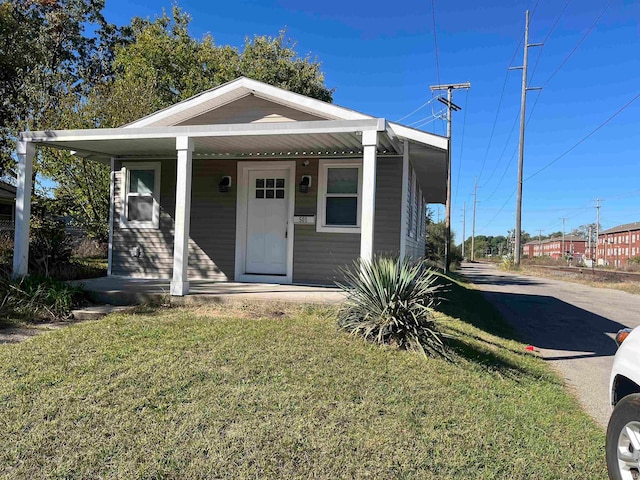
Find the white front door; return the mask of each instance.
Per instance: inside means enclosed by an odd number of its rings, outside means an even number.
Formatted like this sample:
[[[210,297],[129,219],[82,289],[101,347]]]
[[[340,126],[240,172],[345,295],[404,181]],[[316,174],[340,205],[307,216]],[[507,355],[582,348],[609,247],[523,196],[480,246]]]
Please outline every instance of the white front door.
[[[289,178],[289,169],[275,170],[249,170],[248,183],[245,273],[259,275],[286,275],[287,271],[288,204]]]

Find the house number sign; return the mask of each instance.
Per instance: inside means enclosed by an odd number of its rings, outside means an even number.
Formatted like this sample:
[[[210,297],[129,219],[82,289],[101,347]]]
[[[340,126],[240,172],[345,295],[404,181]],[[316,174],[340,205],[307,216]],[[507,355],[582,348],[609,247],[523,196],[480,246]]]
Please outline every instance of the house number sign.
[[[294,224],[303,225],[315,225],[315,216],[313,215],[309,215],[307,216],[294,216]]]

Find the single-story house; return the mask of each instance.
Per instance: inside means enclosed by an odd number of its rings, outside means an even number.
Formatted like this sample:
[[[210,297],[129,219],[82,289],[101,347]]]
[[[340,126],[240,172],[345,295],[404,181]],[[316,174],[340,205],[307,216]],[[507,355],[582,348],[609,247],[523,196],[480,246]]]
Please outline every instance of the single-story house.
[[[186,295],[191,278],[225,281],[331,285],[337,269],[358,258],[369,259],[377,252],[416,257],[424,255],[425,204],[445,202],[448,139],[242,77],[119,128],[23,132],[18,143],[18,182],[14,267],[14,275],[27,274],[32,166],[36,145],[75,151],[75,155],[111,165],[111,211],[108,273],[115,276],[171,278],[171,295]]]

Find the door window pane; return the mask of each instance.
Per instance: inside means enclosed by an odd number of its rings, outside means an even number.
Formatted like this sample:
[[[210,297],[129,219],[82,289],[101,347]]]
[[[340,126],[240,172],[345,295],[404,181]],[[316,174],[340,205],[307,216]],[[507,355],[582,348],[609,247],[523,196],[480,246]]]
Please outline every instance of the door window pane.
[[[128,221],[152,221],[153,215],[153,198],[149,196],[130,196],[128,199]]]
[[[326,197],[326,225],[352,226],[357,226],[357,197]]]
[[[358,168],[328,168],[327,173],[327,193],[346,193],[357,194],[358,178]]]
[[[154,185],[154,177],[155,173],[154,170],[130,170],[130,193],[136,193],[145,195],[149,195],[153,193]]]

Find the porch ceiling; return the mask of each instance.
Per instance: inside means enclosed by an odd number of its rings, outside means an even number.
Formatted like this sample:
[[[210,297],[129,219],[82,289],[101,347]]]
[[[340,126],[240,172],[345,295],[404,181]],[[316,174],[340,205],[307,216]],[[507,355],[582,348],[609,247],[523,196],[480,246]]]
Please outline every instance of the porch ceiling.
[[[211,157],[313,155],[348,155],[362,152],[362,130],[379,130],[378,152],[400,154],[399,145],[392,131],[387,131],[386,122],[377,119],[354,121],[323,121],[297,122],[285,125],[279,124],[210,125],[183,127],[108,129],[25,132],[23,138],[38,144],[77,152],[80,156],[103,161],[115,157],[171,157],[176,155],[176,137],[189,136],[194,140],[194,156]]]
[[[20,139],[37,144],[76,152],[80,156],[107,163],[112,158],[171,158],[176,156],[176,138],[186,136],[194,140],[194,158],[273,158],[311,156],[352,156],[362,154],[362,131],[378,131],[378,154],[402,155],[402,139],[409,141],[410,159],[428,203],[444,203],[446,198],[446,181],[447,167],[446,138],[441,137],[387,122],[383,119],[371,118],[357,120],[335,120],[277,123],[181,126],[23,132]]]

